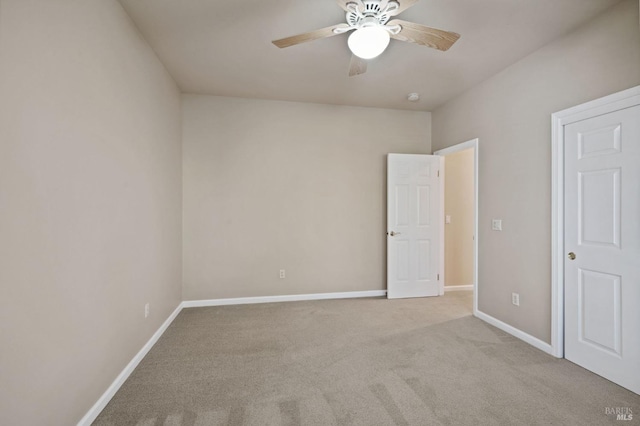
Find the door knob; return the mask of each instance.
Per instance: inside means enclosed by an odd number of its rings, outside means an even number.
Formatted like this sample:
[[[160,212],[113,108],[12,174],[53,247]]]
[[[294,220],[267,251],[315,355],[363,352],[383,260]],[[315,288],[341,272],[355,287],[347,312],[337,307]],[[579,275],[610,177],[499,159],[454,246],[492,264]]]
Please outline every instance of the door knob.
[[[388,234],[393,237],[394,236],[402,234],[399,232],[396,232],[392,231]]]
[[[569,253],[568,254],[568,258],[571,260],[575,260],[576,256],[575,253],[571,252]]]

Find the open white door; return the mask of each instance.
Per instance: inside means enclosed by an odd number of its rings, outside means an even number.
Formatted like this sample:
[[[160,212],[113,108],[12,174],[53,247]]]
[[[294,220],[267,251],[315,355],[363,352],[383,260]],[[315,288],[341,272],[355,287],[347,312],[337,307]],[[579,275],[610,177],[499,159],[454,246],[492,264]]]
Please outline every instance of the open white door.
[[[435,296],[443,294],[444,288],[440,279],[443,258],[442,251],[444,224],[444,213],[442,199],[443,194],[442,181],[439,176],[444,164],[442,157],[427,155],[388,154],[387,238],[387,298],[401,298]]]
[[[638,185],[640,181],[640,105],[574,122],[565,126],[565,220],[565,357],[570,360],[636,393],[640,393],[640,194]]]

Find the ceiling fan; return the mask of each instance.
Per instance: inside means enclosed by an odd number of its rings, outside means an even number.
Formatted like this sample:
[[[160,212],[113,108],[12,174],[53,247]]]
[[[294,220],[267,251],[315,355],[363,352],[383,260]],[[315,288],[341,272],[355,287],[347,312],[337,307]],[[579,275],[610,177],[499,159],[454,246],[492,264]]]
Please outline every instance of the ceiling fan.
[[[346,22],[325,28],[273,41],[277,47],[282,48],[353,31],[348,40],[348,45],[353,54],[350,62],[349,77],[365,73],[367,68],[367,59],[372,59],[384,51],[392,38],[397,40],[419,44],[443,51],[447,50],[459,39],[460,35],[455,33],[441,30],[406,21],[390,18],[401,13],[419,1],[417,0],[337,0],[338,5],[346,12]]]

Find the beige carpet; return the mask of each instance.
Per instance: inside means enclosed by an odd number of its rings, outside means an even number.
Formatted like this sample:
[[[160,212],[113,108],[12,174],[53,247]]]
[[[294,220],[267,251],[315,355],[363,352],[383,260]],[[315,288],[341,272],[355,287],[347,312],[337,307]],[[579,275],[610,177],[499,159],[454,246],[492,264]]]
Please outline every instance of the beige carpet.
[[[567,361],[556,359],[471,316],[471,292],[453,292],[439,298],[399,300],[373,299],[338,300],[184,309],[93,424],[100,425],[407,425],[575,425],[640,424],[640,397]],[[632,409],[633,421],[619,421],[605,409],[617,407]]]

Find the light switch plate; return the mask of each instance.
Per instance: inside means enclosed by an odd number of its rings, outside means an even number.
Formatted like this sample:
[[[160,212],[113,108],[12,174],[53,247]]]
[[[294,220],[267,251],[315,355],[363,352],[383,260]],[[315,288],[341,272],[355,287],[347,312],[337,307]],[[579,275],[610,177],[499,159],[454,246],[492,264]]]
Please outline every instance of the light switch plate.
[[[500,219],[493,219],[492,222],[492,230],[497,231],[502,231],[502,220]]]
[[[446,224],[450,224],[451,222],[451,217],[450,215],[446,215],[445,218],[445,222]]]

